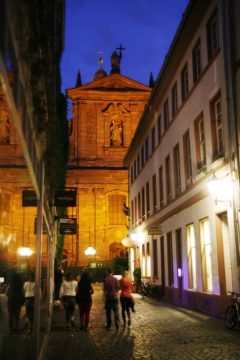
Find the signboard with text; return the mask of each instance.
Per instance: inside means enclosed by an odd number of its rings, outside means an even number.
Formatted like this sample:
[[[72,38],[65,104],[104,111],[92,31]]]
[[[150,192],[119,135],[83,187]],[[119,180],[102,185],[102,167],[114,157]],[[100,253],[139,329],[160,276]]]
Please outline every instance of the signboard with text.
[[[148,228],[148,235],[161,235],[162,233],[162,225],[160,224],[157,224],[153,225],[149,225]]]
[[[55,193],[55,199],[54,203],[56,207],[75,207],[76,205],[76,197],[77,193],[76,189],[64,189],[62,190],[56,190]]]
[[[37,199],[36,192],[33,190],[23,190],[22,193],[22,207],[36,207],[37,205]]]
[[[59,233],[62,235],[72,235],[77,234],[77,219],[72,217],[60,217],[59,220]]]

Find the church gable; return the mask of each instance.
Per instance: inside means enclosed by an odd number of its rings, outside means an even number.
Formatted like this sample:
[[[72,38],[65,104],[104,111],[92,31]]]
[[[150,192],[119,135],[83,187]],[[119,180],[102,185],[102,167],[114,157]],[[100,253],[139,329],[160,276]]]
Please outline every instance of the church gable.
[[[118,74],[113,74],[102,79],[96,80],[77,88],[73,88],[68,90],[68,96],[70,97],[74,97],[82,91],[85,90],[111,91],[138,91],[151,92],[152,90],[151,88],[147,86],[122,75]]]

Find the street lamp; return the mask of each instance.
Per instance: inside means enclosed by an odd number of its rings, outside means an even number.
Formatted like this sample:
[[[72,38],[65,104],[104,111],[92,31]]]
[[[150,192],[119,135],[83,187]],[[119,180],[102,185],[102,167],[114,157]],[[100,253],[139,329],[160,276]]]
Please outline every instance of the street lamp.
[[[17,252],[19,256],[26,260],[26,264],[23,264],[21,265],[28,268],[29,264],[28,263],[28,259],[33,253],[32,249],[29,247],[25,247],[23,246],[18,248]]]
[[[217,178],[215,174],[214,174],[212,178],[208,181],[207,185],[210,193],[213,197],[216,203],[221,202],[227,202],[231,203],[233,196],[233,184],[232,179],[229,178],[231,177]]]
[[[18,251],[18,255],[24,257],[28,257],[32,255],[33,253],[32,249],[28,247],[19,247],[17,253]]]
[[[94,256],[96,253],[96,251],[94,247],[90,246],[84,251],[85,255],[90,256]]]
[[[90,260],[90,264],[89,264],[91,268],[91,265],[92,257],[95,256],[96,252],[96,249],[94,247],[90,246],[84,251],[84,252],[86,256],[89,256]]]
[[[134,232],[130,234],[130,237],[134,243],[134,246],[138,246],[138,247],[142,244],[143,238],[143,234],[139,232],[140,233],[136,233]]]

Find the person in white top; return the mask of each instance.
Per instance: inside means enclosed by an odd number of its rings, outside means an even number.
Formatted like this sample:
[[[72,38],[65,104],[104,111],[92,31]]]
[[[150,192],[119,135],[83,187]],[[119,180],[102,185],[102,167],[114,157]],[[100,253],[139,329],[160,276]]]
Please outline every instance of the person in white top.
[[[70,327],[70,323],[73,328],[75,326],[74,319],[74,312],[76,303],[75,300],[76,299],[77,281],[73,280],[72,273],[68,272],[65,277],[65,278],[62,283],[60,290],[60,297],[62,301],[65,311],[67,326]]]
[[[34,312],[34,308],[35,288],[35,278],[34,273],[30,272],[28,276],[28,280],[24,282],[23,289],[25,298],[26,310],[26,316],[27,320],[26,327],[28,327],[28,328],[31,333],[32,329]]]

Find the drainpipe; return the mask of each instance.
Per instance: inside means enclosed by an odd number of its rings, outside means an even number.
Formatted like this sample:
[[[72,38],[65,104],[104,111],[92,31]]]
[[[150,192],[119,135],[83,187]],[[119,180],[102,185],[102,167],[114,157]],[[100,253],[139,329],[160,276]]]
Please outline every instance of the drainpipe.
[[[224,69],[226,85],[227,107],[228,130],[229,138],[229,150],[231,159],[230,168],[233,181],[234,193],[232,210],[233,208],[234,230],[235,234],[236,252],[237,265],[240,266],[240,245],[239,218],[240,202],[239,198],[240,194],[239,187],[239,143],[238,134],[237,111],[237,105],[235,100],[237,99],[234,79],[234,75],[232,67],[232,60],[231,47],[235,47],[235,45],[232,41],[231,36],[230,23],[230,8],[232,1],[221,0],[222,26],[223,43],[224,65]],[[240,273],[238,277],[240,287]]]

